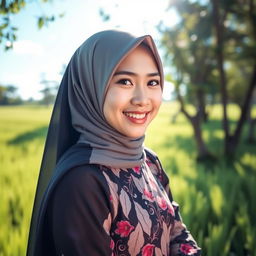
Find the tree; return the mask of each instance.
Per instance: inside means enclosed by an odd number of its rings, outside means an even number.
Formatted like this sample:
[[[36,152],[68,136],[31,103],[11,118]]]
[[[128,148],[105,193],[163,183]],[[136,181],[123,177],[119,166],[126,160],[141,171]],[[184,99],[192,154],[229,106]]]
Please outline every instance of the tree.
[[[41,101],[41,104],[43,104],[47,106],[54,103],[56,96],[58,87],[58,83],[55,81],[46,80],[45,78],[45,74],[42,74],[41,84],[45,85],[43,86],[45,87],[41,90],[39,91],[42,93],[43,97]]]
[[[169,2],[171,6],[175,7],[181,18],[180,22],[174,28],[166,28],[160,25],[159,28],[162,34],[162,46],[165,52],[165,61],[167,65],[172,66],[171,73],[172,81],[176,86],[176,90],[177,98],[180,103],[180,107],[181,111],[186,117],[192,125],[195,136],[198,154],[198,159],[213,158],[203,139],[202,132],[201,123],[207,120],[207,116],[206,105],[210,103],[209,99],[213,100],[217,91],[215,86],[216,76],[213,71],[216,69],[216,62],[214,56],[214,50],[211,44],[212,39],[211,24],[211,17],[207,7],[194,2],[192,3],[185,0],[181,1],[174,0]],[[193,116],[187,109],[186,102],[193,105],[195,114]],[[183,88],[184,94],[180,93]]]
[[[22,10],[29,4],[33,2],[37,2],[46,3],[52,0],[40,0],[42,1],[34,0],[30,1],[26,0],[1,0],[0,3],[0,44],[2,44],[3,45],[5,50],[9,50],[9,49],[13,48],[13,44],[17,39],[18,27],[13,26],[12,20],[12,16],[17,14]],[[57,16],[61,17],[65,14],[51,15],[45,15],[43,14],[38,17],[37,18],[37,25],[40,30],[43,26],[47,25],[55,20]]]
[[[252,107],[253,103],[251,103],[251,106],[249,112],[248,122],[249,128],[248,132],[247,141],[249,144],[253,144],[256,143],[256,137],[255,139],[256,131],[256,118],[254,117],[252,117]]]
[[[200,122],[204,117],[206,113],[207,99],[215,100],[220,97],[223,108],[223,128],[225,136],[225,156],[234,156],[250,106],[253,88],[255,88],[256,78],[256,9],[254,0],[227,0],[223,1],[215,0],[206,1],[174,0],[170,0],[170,6],[176,9],[180,16],[180,22],[173,28],[159,26],[162,33],[162,45],[165,52],[165,56],[166,64],[170,66],[170,71],[177,88],[177,97],[181,105],[181,109],[192,125],[198,147],[198,153],[199,157],[208,155],[208,151],[202,138],[202,134]],[[227,106],[231,99],[241,107],[241,114],[234,133],[230,132],[230,123],[227,111]],[[192,103],[195,108],[195,114],[193,117],[186,109],[186,102]],[[180,93],[182,87],[184,94]]]
[[[21,98],[20,97],[17,93],[17,87],[16,87],[12,85],[8,85],[6,86],[0,85],[0,105],[10,105],[21,104],[22,102]]]
[[[213,8],[214,24],[216,35],[217,58],[218,64],[218,69],[220,77],[221,90],[223,110],[223,126],[225,134],[225,152],[227,156],[233,157],[237,148],[242,133],[242,129],[245,123],[248,111],[250,110],[250,104],[252,97],[254,88],[256,87],[256,45],[256,6],[254,0],[242,0],[238,1],[232,0],[222,2],[221,4],[219,0],[211,0]],[[227,114],[227,106],[228,98],[227,79],[226,72],[224,68],[224,60],[225,56],[224,51],[224,38],[229,39],[228,36],[227,30],[224,25],[228,18],[232,19],[238,28],[236,31],[238,36],[237,38],[241,48],[241,53],[237,54],[237,58],[244,60],[251,65],[251,77],[245,93],[241,109],[241,113],[237,125],[233,134],[231,134],[229,122]],[[239,30],[238,24],[242,23],[246,29],[243,28]],[[249,40],[244,40],[246,38]]]

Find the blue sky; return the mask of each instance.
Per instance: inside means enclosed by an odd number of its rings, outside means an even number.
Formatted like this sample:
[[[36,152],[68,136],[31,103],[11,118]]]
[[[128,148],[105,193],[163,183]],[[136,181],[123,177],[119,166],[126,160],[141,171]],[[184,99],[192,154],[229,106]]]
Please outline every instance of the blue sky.
[[[19,27],[18,35],[18,39],[13,48],[15,49],[5,52],[1,46],[0,53],[0,84],[7,85],[12,84],[19,88],[19,94],[25,99],[32,97],[37,99],[41,97],[39,90],[43,87],[40,83],[43,77],[48,80],[53,80],[59,83],[61,79],[60,73],[64,64],[68,63],[72,55],[82,42],[91,35],[101,30],[117,28],[123,30],[139,35],[147,34],[151,34],[156,42],[159,37],[156,27],[161,18],[167,25],[173,25],[177,19],[173,13],[166,13],[168,0],[121,0],[117,1],[109,0],[55,0],[51,3],[47,4],[39,4],[33,2],[17,15],[13,17],[13,23]],[[59,18],[48,26],[40,30],[37,29],[36,17],[45,13],[46,15],[66,13],[63,18]],[[109,22],[103,22],[99,14],[99,8],[102,8],[112,16]],[[166,85],[165,98],[169,94],[172,89],[171,85]]]

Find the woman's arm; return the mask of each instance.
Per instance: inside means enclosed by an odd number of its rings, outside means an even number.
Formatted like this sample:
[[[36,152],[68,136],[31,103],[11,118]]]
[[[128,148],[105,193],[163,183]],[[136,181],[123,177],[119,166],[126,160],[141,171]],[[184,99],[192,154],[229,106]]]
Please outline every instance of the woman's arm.
[[[179,210],[179,206],[173,199],[170,190],[169,185],[168,183],[165,187],[166,191],[173,206],[175,213],[174,227],[171,230],[170,251],[170,256],[184,256],[188,255],[193,256],[200,256],[201,254],[201,250],[190,233],[187,229],[181,218]]]
[[[53,196],[49,210],[50,214],[49,216],[52,228],[52,233],[55,247],[58,255],[62,256],[66,256],[70,255],[75,256],[84,256],[88,255],[101,256],[109,256],[113,253],[110,247],[111,239],[108,234],[108,230],[105,230],[104,220],[111,221],[109,196],[108,195],[107,184],[101,172],[95,172],[95,169],[91,170],[87,170],[86,167],[77,167],[77,168],[70,170],[68,174],[61,180],[57,187]]]
[[[171,230],[171,238],[169,248],[170,246],[170,256],[184,256],[186,255],[197,256],[201,255],[201,249],[200,249],[190,233],[187,229],[181,218],[178,205],[173,199],[169,184],[169,179],[162,167],[161,163],[157,156],[154,152],[150,150],[151,151],[147,151],[147,156],[149,157],[149,161],[155,165],[151,167],[152,172],[156,178],[162,185],[167,193],[174,210],[174,221],[173,226]]]

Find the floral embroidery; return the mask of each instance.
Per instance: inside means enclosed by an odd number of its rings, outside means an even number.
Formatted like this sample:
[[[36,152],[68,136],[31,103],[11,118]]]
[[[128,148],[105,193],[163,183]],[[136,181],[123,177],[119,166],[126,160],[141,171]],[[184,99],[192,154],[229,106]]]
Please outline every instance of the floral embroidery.
[[[146,244],[142,249],[142,256],[153,256],[153,252],[154,252],[155,245],[151,244]]]
[[[127,221],[121,221],[117,222],[117,230],[116,228],[115,233],[120,235],[122,237],[127,237],[134,228],[134,226],[133,226]]]
[[[180,251],[186,255],[194,255],[192,254],[197,253],[197,249],[196,249],[192,246],[189,244],[181,244],[180,249]]]

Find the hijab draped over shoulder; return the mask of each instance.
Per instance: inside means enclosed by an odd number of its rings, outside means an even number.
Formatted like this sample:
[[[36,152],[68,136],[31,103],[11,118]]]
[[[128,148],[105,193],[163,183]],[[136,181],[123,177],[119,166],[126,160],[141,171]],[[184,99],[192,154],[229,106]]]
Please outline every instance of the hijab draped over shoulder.
[[[127,168],[140,165],[144,161],[145,155],[143,146],[144,136],[135,139],[129,138],[121,134],[108,124],[103,114],[103,109],[104,101],[110,80],[120,62],[135,48],[141,44],[146,45],[152,52],[158,67],[161,79],[161,85],[163,85],[163,73],[161,61],[152,38],[148,35],[140,37],[136,37],[128,33],[115,30],[98,32],[86,40],[76,51],[72,57],[68,65],[60,85],[53,111],[50,123],[42,162],[39,177],[31,224],[27,254],[28,256],[40,255],[41,233],[45,211],[50,194],[62,174],[69,169],[80,164],[98,164],[110,166],[118,168]]]

